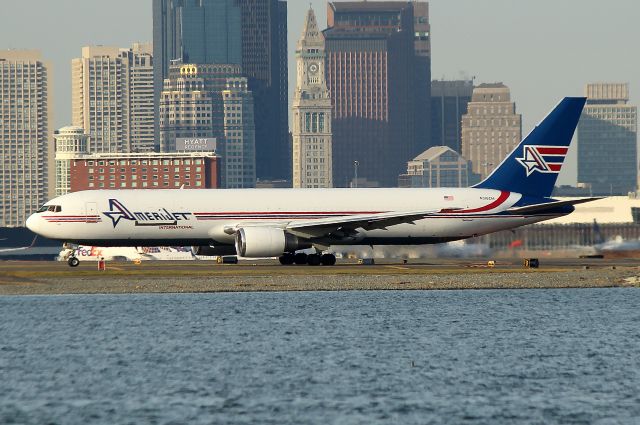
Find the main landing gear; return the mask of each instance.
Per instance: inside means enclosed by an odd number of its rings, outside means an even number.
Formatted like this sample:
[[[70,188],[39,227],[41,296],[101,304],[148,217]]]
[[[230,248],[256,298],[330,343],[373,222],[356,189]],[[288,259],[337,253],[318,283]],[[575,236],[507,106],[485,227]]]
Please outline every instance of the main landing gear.
[[[329,253],[321,254],[308,254],[302,252],[298,253],[285,253],[279,257],[279,260],[282,265],[289,265],[293,264],[300,265],[309,265],[314,266],[321,265],[332,266],[336,264],[336,259],[335,255]]]

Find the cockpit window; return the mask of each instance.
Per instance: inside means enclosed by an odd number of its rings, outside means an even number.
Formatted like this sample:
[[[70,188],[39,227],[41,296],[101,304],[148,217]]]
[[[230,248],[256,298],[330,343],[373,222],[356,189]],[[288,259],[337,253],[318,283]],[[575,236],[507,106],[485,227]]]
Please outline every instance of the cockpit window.
[[[37,213],[48,212],[61,212],[61,206],[57,205],[44,205],[37,210]]]

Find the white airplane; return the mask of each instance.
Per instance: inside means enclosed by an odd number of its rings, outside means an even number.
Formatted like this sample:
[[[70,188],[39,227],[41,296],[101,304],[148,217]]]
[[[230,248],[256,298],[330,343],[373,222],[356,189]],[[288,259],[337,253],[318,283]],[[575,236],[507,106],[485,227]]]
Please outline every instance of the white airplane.
[[[131,190],[96,190],[71,193],[51,200],[27,220],[27,227],[36,233],[48,238],[76,244],[104,246],[128,246],[193,245],[195,255],[236,255],[244,257],[279,257],[281,264],[334,265],[335,255],[325,252],[333,245],[400,245],[433,244],[463,239],[543,221],[571,213],[574,205],[598,198],[562,201],[550,198],[586,99],[582,98],[564,98],[554,109],[509,155],[488,178],[471,188],[351,189]],[[316,254],[295,253],[306,248],[315,248]]]
[[[61,260],[68,261],[71,257],[75,257],[79,264],[80,261],[98,261],[102,259],[109,261],[119,260],[134,261],[144,261],[149,260],[160,261],[164,260],[173,261],[182,261],[202,259],[212,259],[212,257],[196,257],[193,253],[191,249],[182,247],[168,247],[164,246],[154,247],[105,247],[80,245],[73,247],[66,245],[57,257]],[[73,261],[74,265],[77,262]]]

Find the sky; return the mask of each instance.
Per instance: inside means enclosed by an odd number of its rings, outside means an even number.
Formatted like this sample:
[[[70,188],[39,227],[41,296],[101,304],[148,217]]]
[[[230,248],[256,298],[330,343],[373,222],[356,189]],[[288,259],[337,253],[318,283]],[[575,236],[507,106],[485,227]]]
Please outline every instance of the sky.
[[[640,2],[636,0],[540,0],[431,0],[430,7],[433,79],[475,78],[476,83],[502,81],[509,87],[518,112],[523,115],[523,134],[527,134],[563,96],[582,96],[586,82],[630,82],[631,103],[638,106],[640,95]],[[53,122],[55,129],[71,123],[71,59],[80,56],[82,46],[99,44],[126,47],[135,42],[152,42],[152,0],[0,0],[0,49],[15,48],[41,49],[45,59],[52,64],[54,107]],[[321,28],[326,28],[326,0],[288,0],[288,7],[290,96],[295,85],[295,49],[309,5],[314,8]],[[575,149],[573,149],[559,178],[559,184],[574,184],[576,180]]]

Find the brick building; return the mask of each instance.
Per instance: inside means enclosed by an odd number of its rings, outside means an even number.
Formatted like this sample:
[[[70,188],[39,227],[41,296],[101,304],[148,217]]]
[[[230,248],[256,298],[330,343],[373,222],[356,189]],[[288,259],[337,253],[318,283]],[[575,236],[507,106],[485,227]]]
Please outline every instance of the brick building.
[[[70,167],[71,182],[70,187],[71,192],[83,190],[104,189],[174,189],[183,186],[187,188],[219,188],[219,177],[218,156],[211,152],[199,152],[197,153],[144,153],[79,155],[71,160]]]

